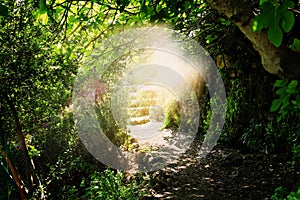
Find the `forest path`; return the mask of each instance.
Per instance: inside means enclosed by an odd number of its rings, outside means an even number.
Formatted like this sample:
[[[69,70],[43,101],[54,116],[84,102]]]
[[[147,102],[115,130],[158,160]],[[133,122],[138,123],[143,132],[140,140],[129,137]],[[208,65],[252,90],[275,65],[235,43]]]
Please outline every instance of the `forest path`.
[[[274,194],[274,190],[280,186],[293,190],[293,185],[300,181],[300,170],[295,168],[292,172],[289,162],[292,158],[292,155],[284,154],[279,154],[267,155],[262,153],[252,154],[246,154],[234,149],[230,149],[217,145],[206,157],[202,158],[197,155],[200,150],[203,138],[196,138],[190,147],[178,160],[178,161],[152,173],[152,185],[149,189],[151,194],[142,199],[176,199],[180,200],[213,199],[234,199],[245,199],[249,200],[268,199]],[[155,146],[168,145],[164,138],[169,137],[173,134],[166,130],[158,131],[159,123],[154,122],[142,125],[148,133],[155,130],[155,136],[150,139],[141,133],[144,130],[139,127],[132,127],[137,129],[134,136],[144,136],[142,137],[137,137],[139,142],[140,146]]]
[[[291,190],[294,184],[300,181],[300,174],[299,169],[291,170],[289,162],[291,159],[291,155],[284,154],[268,155],[260,153],[254,154],[246,154],[234,149],[229,149],[218,145],[204,158],[199,157],[197,152],[199,152],[202,144],[203,138],[195,138],[190,148],[182,155],[178,161],[152,173],[152,185],[149,189],[151,194],[142,199],[176,199],[180,200],[213,199],[226,199],[235,200],[244,199],[248,200],[269,199],[273,195],[276,188],[282,186]],[[137,99],[133,98],[132,103],[133,107],[130,107],[133,111],[131,116],[134,117],[129,128],[131,137],[137,138],[140,147],[149,146],[169,146],[167,138],[173,138],[171,130],[160,130],[164,123],[149,119],[149,104],[136,104]]]
[[[188,151],[181,159],[178,163],[170,165],[153,173],[153,185],[151,189],[151,195],[144,199],[178,199],[182,200],[186,199],[190,200],[197,199],[256,199],[270,199],[277,187],[282,186],[291,189],[294,183],[299,180],[299,169],[294,171],[294,173],[290,171],[288,162],[291,158],[290,155],[243,154],[236,150],[223,148],[219,147],[215,147],[205,158],[199,158],[195,157],[195,151]]]

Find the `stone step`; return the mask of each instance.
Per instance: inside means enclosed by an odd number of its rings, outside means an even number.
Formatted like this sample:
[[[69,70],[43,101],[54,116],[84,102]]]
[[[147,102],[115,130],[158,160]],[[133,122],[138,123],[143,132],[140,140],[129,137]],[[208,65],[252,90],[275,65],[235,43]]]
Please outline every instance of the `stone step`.
[[[138,117],[130,118],[130,124],[133,125],[138,125],[145,124],[149,122],[150,122],[149,116],[141,116],[143,117]]]
[[[130,117],[140,117],[149,115],[149,107],[137,107],[133,108],[129,108],[127,109],[129,113]]]
[[[131,100],[127,103],[129,104],[128,106],[129,108],[144,107],[149,107],[149,106],[157,104],[158,99],[157,98],[153,99],[149,100],[150,99],[144,100]]]
[[[136,100],[146,101],[151,100],[159,100],[159,98],[157,97],[147,97],[147,98],[142,96],[134,95],[129,95],[129,101]]]

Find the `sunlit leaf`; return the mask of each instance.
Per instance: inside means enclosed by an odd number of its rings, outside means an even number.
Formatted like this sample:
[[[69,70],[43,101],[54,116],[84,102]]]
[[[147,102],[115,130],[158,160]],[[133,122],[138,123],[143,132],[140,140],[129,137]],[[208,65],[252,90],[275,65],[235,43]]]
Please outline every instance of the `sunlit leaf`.
[[[48,23],[48,16],[47,12],[44,13],[39,15],[39,19],[40,19],[42,24],[45,25]]]

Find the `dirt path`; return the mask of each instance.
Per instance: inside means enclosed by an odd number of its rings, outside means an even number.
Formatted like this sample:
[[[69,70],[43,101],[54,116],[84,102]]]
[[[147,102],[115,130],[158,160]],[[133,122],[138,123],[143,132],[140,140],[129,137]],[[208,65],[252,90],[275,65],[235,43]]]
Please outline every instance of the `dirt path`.
[[[148,198],[165,199],[189,199],[187,200],[197,199],[270,199],[270,196],[274,194],[274,190],[281,185],[291,189],[299,177],[299,170],[296,172],[290,171],[287,163],[289,159],[288,155],[273,155],[269,156],[261,154],[242,154],[235,150],[229,149],[223,149],[216,147],[206,158],[200,159],[187,156],[181,160],[178,164],[169,166],[154,173],[154,183],[152,189],[152,195]]]
[[[244,154],[236,150],[217,146],[204,158],[197,157],[197,152],[199,152],[203,138],[196,138],[191,147],[177,162],[152,173],[153,181],[152,185],[150,189],[151,194],[143,199],[176,199],[180,200],[207,199],[243,199],[247,200],[270,199],[277,187],[282,186],[292,190],[295,183],[300,181],[300,174],[299,169],[291,170],[289,162],[291,159],[291,155],[286,155],[282,154],[276,155],[254,154]],[[151,139],[142,134],[143,130],[139,127],[134,131],[136,136],[140,136],[139,141],[140,145],[154,146],[167,144],[164,140],[166,135],[170,136],[170,132],[158,130],[159,125],[149,124],[142,127],[149,132],[154,128],[157,134],[150,136]]]

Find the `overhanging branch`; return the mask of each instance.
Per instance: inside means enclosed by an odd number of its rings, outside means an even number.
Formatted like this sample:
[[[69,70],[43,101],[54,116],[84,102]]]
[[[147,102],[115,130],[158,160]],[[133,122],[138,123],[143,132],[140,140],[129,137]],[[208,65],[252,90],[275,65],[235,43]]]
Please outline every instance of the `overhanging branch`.
[[[211,7],[219,12],[220,14],[225,15],[230,19],[251,42],[253,44],[253,48],[260,54],[262,64],[265,70],[272,74],[289,77],[290,78],[300,78],[300,67],[296,58],[300,56],[300,52],[295,52],[290,49],[283,44],[280,48],[277,48],[271,44],[268,38],[266,29],[260,32],[252,32],[252,24],[254,15],[249,5],[242,1],[238,0],[207,0]]]

